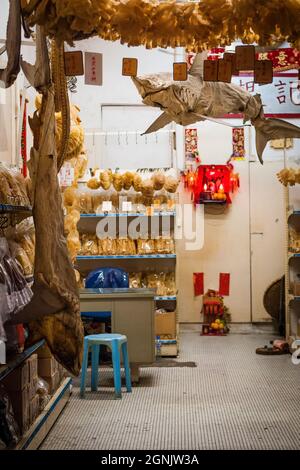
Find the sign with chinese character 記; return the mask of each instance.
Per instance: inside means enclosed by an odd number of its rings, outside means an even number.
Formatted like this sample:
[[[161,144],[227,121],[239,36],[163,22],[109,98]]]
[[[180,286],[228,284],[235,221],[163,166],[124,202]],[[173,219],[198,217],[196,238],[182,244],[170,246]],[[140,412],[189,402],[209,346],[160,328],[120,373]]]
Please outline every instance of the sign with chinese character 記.
[[[260,94],[264,110],[265,117],[292,118],[300,118],[300,88],[298,84],[298,73],[282,73],[274,75],[272,83],[263,85],[254,83],[254,77],[251,75],[245,75],[237,77],[233,77],[232,82],[253,95]],[[228,114],[226,117],[237,118],[241,118],[241,115]]]
[[[102,73],[103,69],[103,59],[101,53],[87,52],[85,54],[85,85],[92,85],[101,86],[103,83]]]

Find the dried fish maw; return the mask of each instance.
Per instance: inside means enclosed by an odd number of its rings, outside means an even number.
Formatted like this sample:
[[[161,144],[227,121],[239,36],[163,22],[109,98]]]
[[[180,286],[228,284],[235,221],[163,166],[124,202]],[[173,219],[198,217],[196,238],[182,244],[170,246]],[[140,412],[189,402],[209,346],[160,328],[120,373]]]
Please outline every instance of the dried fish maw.
[[[8,61],[7,65],[5,69],[0,69],[0,81],[4,83],[4,87],[7,88],[11,86],[15,81],[19,73],[20,69],[20,59],[21,37],[21,13],[20,0],[10,0],[9,16],[8,20],[6,36],[7,36],[6,43],[6,48],[8,57]]]

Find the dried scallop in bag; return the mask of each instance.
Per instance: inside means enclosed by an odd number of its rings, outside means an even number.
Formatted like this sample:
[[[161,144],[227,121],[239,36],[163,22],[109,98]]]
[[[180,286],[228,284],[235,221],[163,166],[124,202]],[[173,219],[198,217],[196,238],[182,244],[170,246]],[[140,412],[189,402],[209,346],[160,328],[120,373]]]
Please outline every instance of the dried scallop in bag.
[[[87,214],[92,213],[93,209],[91,193],[87,191],[81,191],[78,195],[80,212],[84,214]]]
[[[153,197],[154,192],[154,188],[153,181],[149,179],[148,179],[144,181],[143,180],[141,187],[141,191],[144,197],[149,198]]]
[[[130,273],[129,276],[129,287],[131,288],[135,288],[135,289],[143,287],[142,286],[142,273]]]
[[[154,190],[160,190],[164,187],[165,181],[165,176],[163,173],[159,172],[156,172],[152,175],[151,179],[153,182]]]
[[[123,187],[123,177],[122,175],[118,173],[114,173],[112,176],[112,182],[114,189],[118,192],[122,191]]]
[[[67,236],[67,246],[71,259],[74,260],[78,254],[80,251],[81,253],[81,244],[79,236],[79,233],[76,231],[72,232]]]
[[[165,281],[166,295],[168,296],[172,296],[176,295],[176,286],[175,277],[175,273],[171,272],[172,273],[167,273],[165,277]]]
[[[73,206],[78,204],[78,192],[77,188],[76,188],[72,186],[66,188],[63,194],[64,206],[67,207]]]
[[[116,240],[114,239],[109,238],[105,238],[101,240],[103,241],[102,242],[103,254],[106,255],[115,255],[117,250],[116,249]]]
[[[134,174],[131,172],[128,171],[124,173],[123,178],[123,189],[125,190],[129,190],[133,184],[134,178]]]
[[[142,188],[142,177],[137,173],[134,174],[133,183],[133,187],[136,192],[140,192]]]
[[[81,241],[82,245],[81,252],[86,256],[94,256],[98,255],[98,241],[96,236],[91,234],[86,233],[82,235],[82,237]]]
[[[87,187],[90,189],[95,190],[100,188],[101,187],[101,183],[98,179],[94,177],[95,178],[91,178],[87,183]]]
[[[178,179],[175,178],[171,176],[167,176],[165,180],[164,188],[167,192],[171,193],[175,193],[177,190],[179,183]]]
[[[78,210],[74,209],[72,209],[65,217],[64,221],[64,225],[65,233],[68,234],[77,230],[77,224],[80,219],[80,213]]]
[[[108,190],[110,188],[112,180],[112,176],[111,171],[107,170],[100,172],[100,180],[101,186],[104,190]]]
[[[137,253],[142,255],[151,254],[155,252],[155,247],[154,240],[150,239],[138,239],[137,242]]]

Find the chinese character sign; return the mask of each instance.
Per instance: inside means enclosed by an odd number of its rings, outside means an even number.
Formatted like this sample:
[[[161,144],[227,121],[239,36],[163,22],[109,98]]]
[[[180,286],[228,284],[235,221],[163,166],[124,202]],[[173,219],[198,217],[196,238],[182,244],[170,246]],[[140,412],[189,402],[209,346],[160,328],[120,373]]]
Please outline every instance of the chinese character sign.
[[[264,114],[268,117],[275,115],[289,117],[286,115],[300,115],[300,86],[298,80],[297,74],[288,73],[273,77],[273,82],[269,84],[261,85],[254,83],[253,76],[247,76],[233,77],[232,82],[252,94],[260,94],[264,108]]]
[[[103,82],[102,79],[102,54],[100,53],[86,52],[85,55],[85,84],[88,85],[94,85],[101,86]]]
[[[232,144],[233,148],[232,155],[232,160],[245,160],[245,153],[244,132],[244,128],[233,128],[232,131]]]
[[[185,128],[185,156],[186,162],[190,162],[195,161],[195,160],[198,156],[198,140],[197,129],[191,129],[187,128],[186,130]]]

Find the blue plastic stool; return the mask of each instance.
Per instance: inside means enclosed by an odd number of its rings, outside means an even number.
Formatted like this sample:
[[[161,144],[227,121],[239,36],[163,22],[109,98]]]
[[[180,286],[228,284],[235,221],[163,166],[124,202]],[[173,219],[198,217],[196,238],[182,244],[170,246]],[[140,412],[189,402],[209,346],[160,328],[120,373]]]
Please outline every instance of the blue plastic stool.
[[[122,349],[123,360],[124,364],[127,391],[131,393],[131,378],[127,347],[127,338],[125,335],[117,334],[96,334],[94,335],[84,336],[84,347],[80,389],[80,395],[83,399],[85,395],[86,375],[88,363],[88,355],[90,347],[92,352],[91,391],[97,391],[98,381],[99,355],[101,345],[104,345],[110,348],[112,352],[112,357],[114,377],[115,394],[116,398],[122,398],[121,391],[121,370],[120,349]]]

